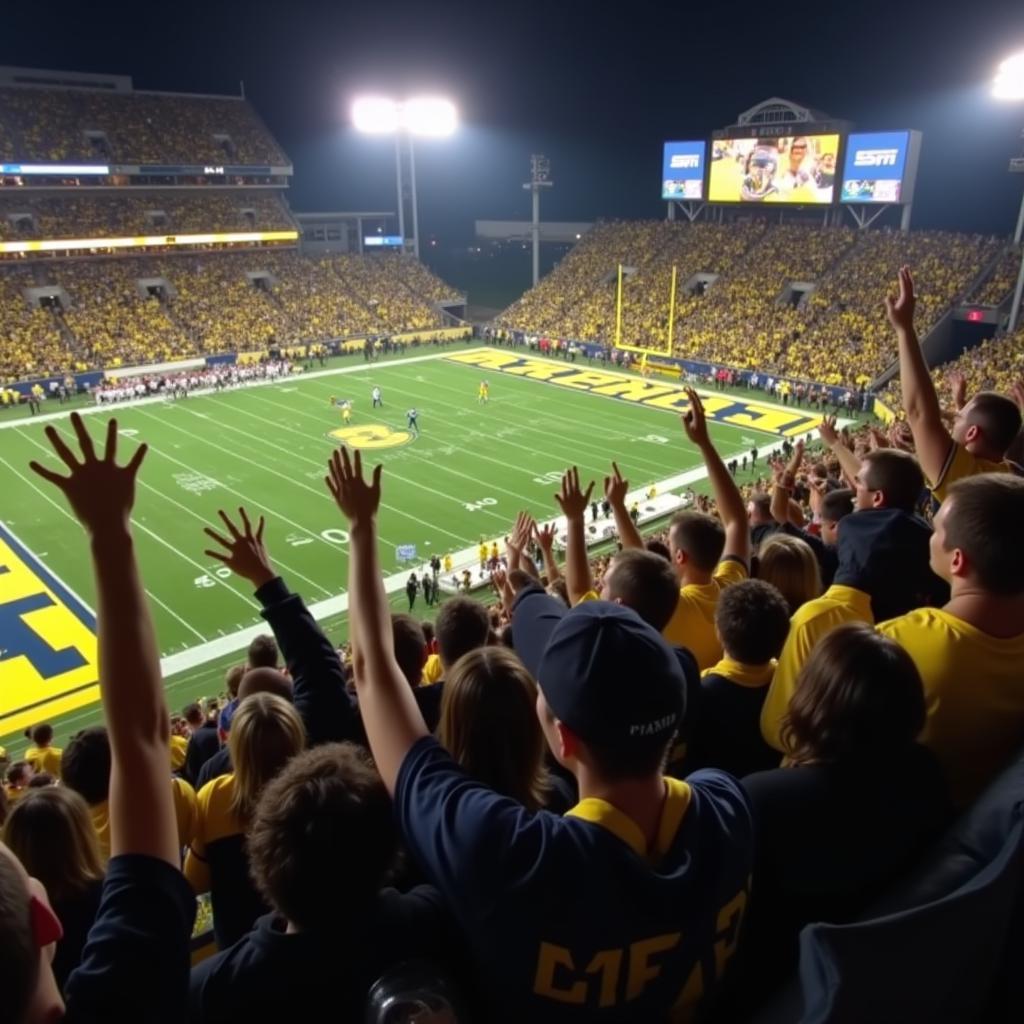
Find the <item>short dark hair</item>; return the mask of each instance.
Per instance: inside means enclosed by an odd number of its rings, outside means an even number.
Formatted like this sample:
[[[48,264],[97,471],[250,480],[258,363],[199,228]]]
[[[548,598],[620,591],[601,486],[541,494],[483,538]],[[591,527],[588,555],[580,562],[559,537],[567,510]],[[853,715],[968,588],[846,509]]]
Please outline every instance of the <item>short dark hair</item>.
[[[648,539],[645,544],[646,550],[662,557],[671,563],[671,553],[669,548],[663,541],[656,539]]]
[[[191,725],[201,725],[205,719],[202,709],[199,704],[195,702],[191,702],[183,708],[182,715],[186,721]]]
[[[418,620],[407,614],[393,614],[391,618],[394,649],[396,659],[403,674],[411,686],[415,687],[421,682],[423,668],[427,652],[427,647],[422,626]]]
[[[63,783],[79,793],[90,806],[97,805],[108,799],[111,768],[111,752],[109,738],[106,728],[101,725],[85,729],[74,735],[61,756],[61,775]]]
[[[756,492],[750,499],[751,504],[753,505],[756,513],[762,516],[770,519],[774,518],[771,513],[771,504],[772,498],[769,494],[762,492]]]
[[[862,459],[864,485],[870,490],[882,492],[885,496],[886,507],[910,512],[914,511],[920,499],[925,485],[924,476],[916,457],[907,452],[892,448],[879,448],[866,453]]]
[[[291,680],[276,668],[268,667],[259,667],[250,669],[244,673],[238,689],[238,698],[241,702],[254,693],[271,693],[289,702],[293,701],[293,684]]]
[[[1003,596],[1017,595],[1024,592],[1024,550],[1020,539],[1021,527],[1024,522],[1024,479],[1004,472],[973,476],[956,482],[950,486],[946,499],[948,510],[944,520],[945,550],[962,549],[970,564],[970,568],[986,591]]]
[[[38,984],[40,956],[36,942],[30,906],[30,896],[23,877],[10,856],[0,853],[0,976],[0,989],[3,993],[6,1018],[16,1022],[24,1019]]]
[[[487,644],[489,632],[489,619],[485,606],[468,598],[456,597],[444,602],[435,618],[435,632],[440,660],[445,668],[452,666],[463,654]]]
[[[36,726],[31,729],[26,731],[26,735],[31,738],[36,747],[43,747],[49,744],[53,741],[54,731],[52,725],[45,723]]]
[[[31,765],[26,760],[20,760],[10,764],[6,771],[6,780],[9,785],[15,785],[21,782],[27,770],[31,770]]]
[[[424,619],[420,624],[425,641],[428,646],[432,644],[435,635],[433,623]]]
[[[241,663],[230,667],[226,672],[225,677],[225,686],[228,693],[232,699],[237,698],[241,681],[248,669],[247,663]]]
[[[34,774],[28,784],[28,788],[46,788],[54,785],[57,780],[49,773],[44,771]]]
[[[839,488],[826,493],[822,499],[821,506],[821,519],[826,522],[837,523],[854,511],[854,502],[855,492],[848,488]]]
[[[686,510],[673,516],[669,526],[669,537],[675,548],[682,550],[699,570],[709,572],[713,570],[721,558],[725,542],[725,532],[721,521],[714,516],[694,510]]]
[[[847,623],[834,628],[817,643],[797,677],[796,688],[781,727],[781,738],[787,754],[794,763],[825,763],[866,758],[877,760],[912,744],[924,727],[926,714],[923,684],[913,659],[902,646],[864,623]]]
[[[1021,411],[1013,400],[996,392],[982,391],[973,396],[968,405],[969,411],[968,417],[970,424],[980,427],[988,444],[1001,455],[1005,453],[1017,437],[1021,430],[1022,420]]]
[[[770,583],[753,579],[738,582],[722,590],[716,608],[715,623],[726,654],[740,663],[748,665],[763,665],[779,655],[787,638],[790,626],[790,613],[788,604],[780,591]]]
[[[262,634],[255,637],[251,642],[247,651],[247,663],[249,668],[256,668],[263,667],[276,668],[279,661],[279,651],[276,641],[272,635]]]
[[[679,597],[679,582],[670,563],[658,554],[640,549],[624,549],[613,556],[605,576],[609,599],[616,599],[633,610],[654,629],[660,632],[667,626],[677,608]]]
[[[295,755],[263,791],[248,830],[248,854],[251,874],[258,890],[271,905],[302,930],[317,929],[334,933],[340,922],[373,903],[398,848],[391,803],[384,784],[365,751],[351,743],[321,745]]]

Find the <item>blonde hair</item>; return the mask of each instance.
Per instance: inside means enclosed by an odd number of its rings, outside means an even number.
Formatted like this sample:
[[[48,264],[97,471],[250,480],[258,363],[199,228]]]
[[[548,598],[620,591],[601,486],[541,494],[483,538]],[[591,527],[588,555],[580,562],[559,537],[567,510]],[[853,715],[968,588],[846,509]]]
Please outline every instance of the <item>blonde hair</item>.
[[[791,616],[803,604],[821,595],[823,589],[819,566],[813,551],[807,543],[799,538],[785,534],[772,534],[760,545],[757,578],[774,585],[781,592],[787,603]]]
[[[506,648],[489,646],[476,649],[461,656],[445,677],[437,735],[441,743],[470,776],[502,794],[516,800],[532,811],[545,806],[549,795],[550,783],[544,760],[546,744],[536,713],[536,684],[518,658]]]
[[[41,880],[52,900],[60,900],[76,895],[104,876],[102,857],[87,803],[76,791],[64,786],[51,786],[27,791],[11,810],[4,827],[3,839],[31,875]]]
[[[264,787],[306,743],[305,731],[301,720],[293,705],[274,693],[258,692],[245,697],[239,704],[232,718],[228,744],[234,775],[234,793],[231,810],[244,824],[250,819]]]

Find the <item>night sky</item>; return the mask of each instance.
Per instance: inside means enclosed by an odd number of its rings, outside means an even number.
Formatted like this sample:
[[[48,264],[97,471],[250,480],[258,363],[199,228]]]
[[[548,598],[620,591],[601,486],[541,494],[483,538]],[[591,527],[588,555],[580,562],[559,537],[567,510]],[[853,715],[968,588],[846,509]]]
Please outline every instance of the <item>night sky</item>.
[[[544,219],[664,216],[659,190],[662,140],[705,136],[764,98],[777,94],[853,122],[861,129],[917,128],[925,132],[914,225],[1007,234],[1012,228],[1024,178],[1005,173],[1008,158],[1021,152],[1024,104],[1000,104],[988,97],[989,84],[998,60],[1024,46],[1024,3],[902,0],[843,2],[673,4],[577,2],[337,2],[240,0],[236,3],[179,1],[173,4],[47,4],[4,10],[0,35],[0,64],[131,74],[137,88],[234,93],[240,82],[296,165],[290,200],[296,210],[394,209],[393,143],[356,136],[347,125],[348,101],[359,92],[442,92],[457,101],[464,124],[456,138],[417,143],[421,236],[437,235],[442,245],[470,242],[474,218],[527,217],[529,153],[539,151],[550,157],[555,188],[544,198]]]

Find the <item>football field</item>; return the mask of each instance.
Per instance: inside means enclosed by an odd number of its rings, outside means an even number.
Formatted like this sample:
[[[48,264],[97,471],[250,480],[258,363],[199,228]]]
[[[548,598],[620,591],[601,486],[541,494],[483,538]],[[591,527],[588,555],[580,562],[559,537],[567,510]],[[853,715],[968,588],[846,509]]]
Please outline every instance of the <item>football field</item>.
[[[521,508],[545,520],[558,514],[552,497],[562,470],[576,463],[584,481],[602,478],[615,458],[633,490],[701,488],[704,475],[700,456],[686,441],[677,419],[685,400],[675,380],[639,377],[516,351],[459,347],[368,365],[361,361],[280,381],[174,400],[150,400],[115,408],[123,432],[122,457],[144,440],[151,450],[140,475],[134,519],[137,550],[159,638],[172,711],[199,696],[219,693],[224,673],[262,621],[250,587],[205,556],[204,524],[218,525],[217,510],[242,507],[266,517],[266,543],[278,571],[316,610],[336,643],[345,639],[348,534],[323,481],[328,455],[340,441],[362,448],[364,460],[385,464],[380,523],[383,565],[396,608],[408,606],[401,585],[409,566],[505,536]],[[60,738],[99,719],[91,575],[84,536],[59,494],[27,469],[32,458],[57,466],[42,431],[46,420],[71,437],[66,417],[47,402],[42,418],[7,414],[0,425],[0,744],[19,749],[24,728],[41,720],[55,723]],[[819,419],[811,412],[713,392],[707,397],[711,434],[725,460],[757,448],[765,454],[787,436],[806,433]],[[112,410],[87,408],[86,425],[98,437]],[[331,398],[353,400],[353,423],[345,430]],[[418,410],[419,436],[407,429],[406,410]],[[384,407],[371,410],[370,391],[379,386]],[[478,384],[488,379],[490,402],[478,402]],[[400,548],[415,545],[415,562],[399,560]]]

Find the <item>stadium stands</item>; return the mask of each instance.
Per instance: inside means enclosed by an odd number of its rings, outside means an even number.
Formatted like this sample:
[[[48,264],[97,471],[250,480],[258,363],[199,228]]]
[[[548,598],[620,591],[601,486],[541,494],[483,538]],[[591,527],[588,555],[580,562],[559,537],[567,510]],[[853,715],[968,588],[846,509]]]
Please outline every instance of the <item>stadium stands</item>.
[[[289,162],[248,103],[240,99],[137,92],[108,94],[95,89],[0,88],[0,160],[7,161],[44,162],[109,162],[123,164],[192,164],[283,165]]]
[[[120,237],[124,236],[295,229],[295,225],[281,199],[274,193],[239,190],[211,190],[202,192],[154,191],[134,193],[67,195],[0,194],[0,240]]]

